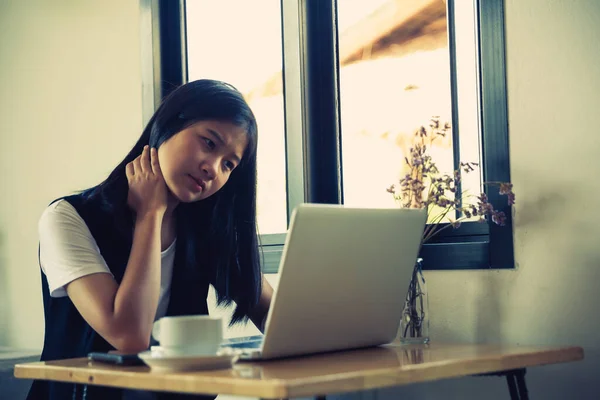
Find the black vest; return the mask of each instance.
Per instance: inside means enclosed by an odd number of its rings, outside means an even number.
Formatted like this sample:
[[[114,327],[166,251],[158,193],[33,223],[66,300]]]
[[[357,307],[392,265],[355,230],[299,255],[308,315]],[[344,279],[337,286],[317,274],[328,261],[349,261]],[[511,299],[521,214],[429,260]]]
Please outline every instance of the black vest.
[[[86,357],[89,352],[106,352],[114,349],[111,345],[95,332],[83,318],[68,297],[54,298],[50,296],[47,279],[43,271],[41,275],[45,322],[44,346],[40,361],[47,361],[71,358]],[[120,283],[123,277],[131,249],[133,229],[125,231],[116,229],[115,215],[100,204],[100,200],[89,200],[85,195],[79,194],[63,198],[73,206],[89,228],[102,254],[116,281]],[[196,267],[191,268],[185,264],[186,240],[178,235],[170,298],[167,315],[180,315],[209,314],[206,301],[210,279]],[[123,396],[121,389],[87,385],[42,381],[34,381],[28,396],[28,400],[99,399],[119,399]],[[177,395],[156,393],[156,398],[207,398],[202,396]],[[131,213],[121,216],[131,219]]]

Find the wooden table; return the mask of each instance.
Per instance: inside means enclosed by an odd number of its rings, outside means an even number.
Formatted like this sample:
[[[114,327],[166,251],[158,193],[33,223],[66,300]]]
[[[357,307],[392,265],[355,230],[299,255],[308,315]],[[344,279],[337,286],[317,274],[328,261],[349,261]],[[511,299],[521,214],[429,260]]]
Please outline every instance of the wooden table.
[[[583,349],[579,347],[532,347],[500,345],[447,344],[434,343],[427,345],[390,345],[373,348],[262,362],[239,362],[229,369],[199,372],[169,373],[152,372],[147,366],[120,367],[98,363],[89,363],[87,359],[82,358],[57,361],[20,364],[15,366],[15,376],[19,378],[47,380],[158,391],[205,394],[224,394],[276,399],[312,396],[323,397],[329,394],[375,389],[456,377],[486,374],[503,374],[507,376],[511,397],[515,399],[527,399],[524,377],[525,368],[541,365],[574,361],[583,359]]]

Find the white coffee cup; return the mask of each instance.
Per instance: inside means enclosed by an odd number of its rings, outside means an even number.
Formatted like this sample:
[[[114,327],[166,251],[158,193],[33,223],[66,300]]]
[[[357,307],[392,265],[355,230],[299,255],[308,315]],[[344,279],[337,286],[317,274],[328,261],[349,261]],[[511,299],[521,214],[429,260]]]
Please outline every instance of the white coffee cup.
[[[219,349],[223,336],[223,327],[222,318],[219,318],[206,315],[191,315],[189,316],[172,316],[164,317],[154,323],[152,335],[160,344],[161,350],[168,355],[215,355]]]

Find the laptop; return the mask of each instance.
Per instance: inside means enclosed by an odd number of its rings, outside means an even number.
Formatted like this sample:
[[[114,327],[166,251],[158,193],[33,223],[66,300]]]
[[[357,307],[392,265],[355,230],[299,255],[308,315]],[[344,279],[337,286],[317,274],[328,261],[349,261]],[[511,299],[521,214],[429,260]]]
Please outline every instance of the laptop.
[[[223,342],[222,348],[234,349],[241,359],[263,360],[382,345],[393,341],[397,332],[405,299],[426,221],[426,211],[422,209],[384,209],[354,208],[341,205],[301,204],[293,212],[279,267],[280,279],[268,312],[264,335],[230,339]]]

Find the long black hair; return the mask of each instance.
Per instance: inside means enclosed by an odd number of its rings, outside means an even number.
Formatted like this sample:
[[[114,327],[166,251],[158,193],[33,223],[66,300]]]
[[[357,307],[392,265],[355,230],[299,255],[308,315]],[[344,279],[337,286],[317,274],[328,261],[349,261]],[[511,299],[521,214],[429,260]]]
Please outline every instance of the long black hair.
[[[129,153],[102,183],[84,192],[84,198],[92,200],[100,200],[103,207],[114,216],[117,229],[123,232],[132,231],[131,212],[127,205],[128,185],[125,172],[126,165],[140,155],[145,145],[157,148],[172,136],[198,121],[207,120],[225,121],[246,128],[248,143],[240,164],[232,172],[227,183],[216,193],[204,200],[192,203],[180,203],[175,210],[177,225],[177,241],[186,240],[186,264],[188,268],[202,268],[216,289],[218,305],[235,303],[237,305],[230,324],[247,320],[249,311],[258,303],[262,287],[256,216],[256,172],[257,124],[253,113],[240,92],[229,84],[219,81],[204,79],[187,83],[174,90],[163,102],[151,118],[139,139]]]

